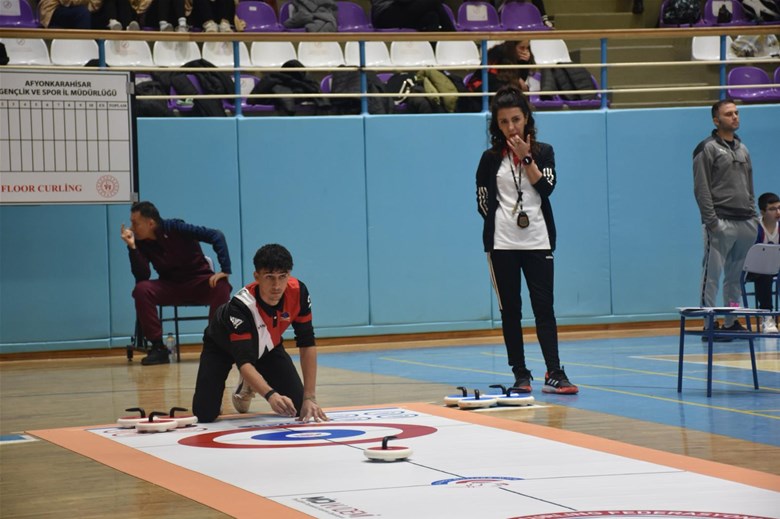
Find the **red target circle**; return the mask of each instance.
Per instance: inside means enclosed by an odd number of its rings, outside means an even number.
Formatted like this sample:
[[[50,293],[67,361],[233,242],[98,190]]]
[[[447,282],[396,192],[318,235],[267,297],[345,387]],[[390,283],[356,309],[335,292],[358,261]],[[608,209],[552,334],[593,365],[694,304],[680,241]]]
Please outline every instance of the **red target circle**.
[[[180,439],[178,443],[186,446],[208,448],[235,449],[282,448],[297,447],[307,447],[356,444],[374,442],[381,440],[381,436],[361,439],[332,441],[325,441],[317,443],[306,443],[294,442],[287,444],[274,443],[270,444],[222,443],[217,440],[221,437],[243,433],[253,434],[261,431],[284,430],[343,427],[355,428],[357,424],[353,423],[302,423],[281,426],[263,427],[250,427],[220,431],[196,435]],[[398,439],[408,439],[428,435],[436,432],[437,428],[420,425],[376,423],[372,424],[359,424],[360,428],[389,428],[401,431],[391,434]]]

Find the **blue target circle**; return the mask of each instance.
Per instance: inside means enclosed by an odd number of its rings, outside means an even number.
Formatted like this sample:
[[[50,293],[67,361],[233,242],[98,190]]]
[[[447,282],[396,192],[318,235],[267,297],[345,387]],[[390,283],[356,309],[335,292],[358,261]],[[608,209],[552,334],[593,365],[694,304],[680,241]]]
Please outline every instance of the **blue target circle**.
[[[252,436],[253,440],[278,441],[300,441],[323,440],[349,438],[365,434],[365,431],[346,429],[318,429],[309,431],[294,430],[288,431],[280,431]]]

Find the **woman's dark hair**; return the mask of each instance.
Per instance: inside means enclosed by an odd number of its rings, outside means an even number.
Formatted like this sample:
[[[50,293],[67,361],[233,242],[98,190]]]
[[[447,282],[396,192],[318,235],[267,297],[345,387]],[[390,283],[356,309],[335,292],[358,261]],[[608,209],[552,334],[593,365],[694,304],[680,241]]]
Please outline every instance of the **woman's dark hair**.
[[[532,153],[535,153],[537,149],[535,120],[534,120],[530,103],[525,95],[518,87],[510,86],[500,88],[493,97],[491,107],[491,117],[489,129],[491,136],[491,143],[493,151],[499,152],[507,146],[506,139],[498,125],[498,111],[502,109],[515,107],[520,108],[526,119],[525,132],[524,139],[530,139]]]
[[[281,245],[277,244],[267,244],[258,249],[253,259],[255,271],[259,272],[264,269],[270,272],[288,272],[292,270],[293,266],[293,260],[289,251]]]

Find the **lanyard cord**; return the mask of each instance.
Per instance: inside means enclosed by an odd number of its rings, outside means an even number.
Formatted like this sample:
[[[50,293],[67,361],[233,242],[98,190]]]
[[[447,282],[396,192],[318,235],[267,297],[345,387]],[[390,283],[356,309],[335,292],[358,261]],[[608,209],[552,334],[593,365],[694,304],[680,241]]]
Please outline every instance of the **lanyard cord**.
[[[519,211],[523,212],[523,206],[522,201],[523,195],[518,178],[521,174],[520,170],[516,176],[513,157],[511,152],[508,154],[510,170],[512,175],[513,181],[515,185],[518,197],[517,201],[515,205],[515,212],[519,206]]]

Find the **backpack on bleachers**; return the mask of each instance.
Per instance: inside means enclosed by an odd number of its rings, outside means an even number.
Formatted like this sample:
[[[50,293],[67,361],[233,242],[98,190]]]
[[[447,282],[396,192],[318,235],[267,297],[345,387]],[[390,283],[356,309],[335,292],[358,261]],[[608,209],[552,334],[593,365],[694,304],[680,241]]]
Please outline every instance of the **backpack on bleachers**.
[[[540,85],[541,91],[562,90],[560,91],[583,90],[593,90],[594,88],[592,77],[589,71],[583,67],[573,67],[567,68],[542,69]],[[585,94],[561,94],[560,97],[565,100],[589,100],[597,98],[596,94],[590,93]],[[542,96],[543,99],[548,96]]]
[[[356,71],[335,71],[331,79],[331,93],[347,93],[360,92],[360,73]],[[341,114],[359,114],[361,110],[361,101],[359,97],[352,98],[335,98],[331,100],[331,106],[334,113]],[[368,113],[373,114],[393,114],[393,103],[390,97],[368,97]],[[385,85],[374,72],[368,71],[366,75],[368,93],[386,93]]]
[[[138,117],[167,117],[171,115],[168,109],[167,101],[163,99],[135,99],[135,115]],[[152,79],[139,83],[134,86],[135,95],[167,95],[170,93],[165,90],[161,82],[156,79]]]
[[[764,22],[773,22],[780,21],[780,3],[776,0],[740,0],[744,11],[749,20],[759,23]]]
[[[455,81],[460,81],[462,86],[462,79],[454,79],[440,71],[425,69],[414,74],[408,73],[396,73],[388,79],[386,88],[387,92],[398,93],[398,97],[394,99],[396,106],[402,105],[406,107],[406,111],[412,113],[434,113],[455,112],[457,103],[457,98],[453,96],[444,97],[437,94],[444,93],[455,93],[460,91]],[[422,96],[407,97],[408,93],[422,93],[428,95]]]
[[[693,24],[699,21],[701,15],[699,1],[697,0],[671,0],[667,5],[663,14],[663,19],[664,23],[671,25]]]

